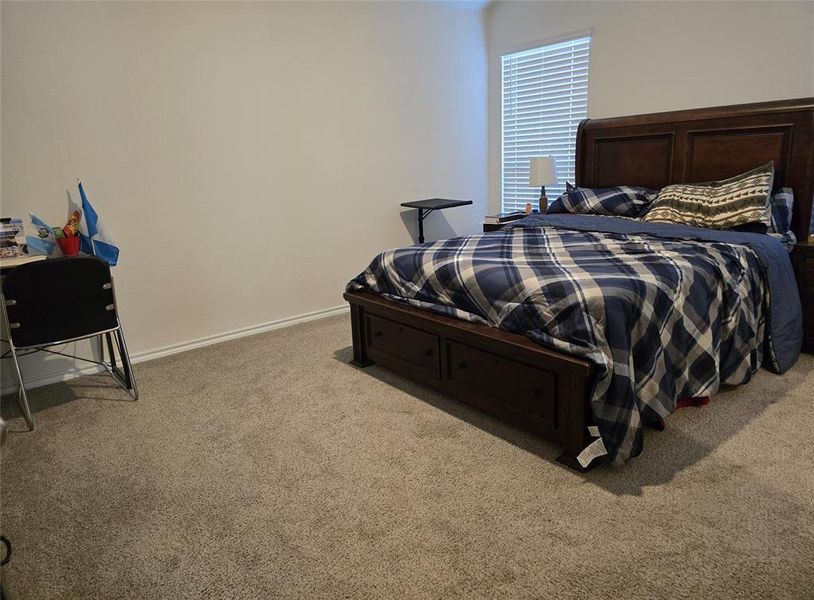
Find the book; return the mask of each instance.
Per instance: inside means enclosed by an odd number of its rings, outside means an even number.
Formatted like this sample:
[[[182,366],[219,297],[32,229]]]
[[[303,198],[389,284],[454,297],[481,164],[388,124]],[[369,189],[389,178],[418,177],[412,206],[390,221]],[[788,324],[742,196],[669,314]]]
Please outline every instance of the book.
[[[484,218],[484,224],[500,224],[520,219],[526,216],[523,211],[511,211],[509,212],[504,212],[493,215],[489,215]]]
[[[25,252],[25,233],[22,219],[18,218],[2,218],[0,221],[0,257],[4,258],[22,256]]]

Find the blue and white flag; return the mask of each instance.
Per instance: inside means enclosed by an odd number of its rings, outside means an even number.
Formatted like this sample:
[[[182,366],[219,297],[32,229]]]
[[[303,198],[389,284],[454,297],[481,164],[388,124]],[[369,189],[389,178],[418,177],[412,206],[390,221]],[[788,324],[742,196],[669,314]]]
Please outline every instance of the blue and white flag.
[[[116,266],[118,259],[119,249],[112,241],[105,231],[96,212],[88,200],[80,180],[78,184],[81,201],[82,217],[80,221],[79,228],[81,251],[85,253],[94,255],[104,260],[111,266]]]
[[[51,227],[44,221],[32,213],[29,213],[31,228],[27,231],[26,242],[28,249],[28,254],[34,255],[57,256],[61,255],[56,243],[55,237]],[[36,232],[35,236],[28,232]]]

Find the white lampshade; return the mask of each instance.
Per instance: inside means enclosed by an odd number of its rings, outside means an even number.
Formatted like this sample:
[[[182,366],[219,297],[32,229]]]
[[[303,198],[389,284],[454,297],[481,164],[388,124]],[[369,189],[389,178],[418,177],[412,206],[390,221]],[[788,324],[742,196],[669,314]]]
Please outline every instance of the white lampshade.
[[[557,174],[555,158],[552,156],[544,156],[540,157],[534,157],[530,158],[529,181],[529,186],[534,187],[539,187],[555,183],[557,182]]]

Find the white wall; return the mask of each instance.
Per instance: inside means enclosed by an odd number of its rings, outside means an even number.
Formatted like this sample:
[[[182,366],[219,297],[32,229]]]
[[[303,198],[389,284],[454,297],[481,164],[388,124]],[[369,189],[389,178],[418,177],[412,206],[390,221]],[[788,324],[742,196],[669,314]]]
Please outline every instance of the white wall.
[[[481,14],[479,2],[60,3],[2,2],[0,37],[0,213],[20,216],[30,209],[58,225],[66,216],[65,192],[80,175],[95,205],[122,246],[122,262],[114,271],[132,352],[137,354],[340,305],[343,286],[380,249],[410,243],[414,217],[397,206],[402,201],[437,196],[473,199],[476,205],[431,215],[426,232],[430,238],[477,232],[482,215],[499,204],[499,55],[551,37],[593,28],[588,116],[598,117],[814,95],[814,2],[493,2]],[[27,376],[38,377],[65,366],[31,362],[25,365]]]
[[[490,106],[489,145],[489,205],[496,210],[500,200],[500,56],[505,53],[534,46],[550,37],[592,29],[592,40],[589,77],[588,116],[594,118],[810,96],[814,95],[814,2],[590,2],[568,1],[536,2],[498,2],[491,3],[487,11]]]
[[[411,243],[414,213],[401,214],[403,201],[439,196],[474,200],[476,205],[433,214],[426,225],[429,239],[476,232],[485,210],[487,150],[486,62],[482,14],[471,6],[439,3],[237,3],[2,2],[2,183],[0,195],[2,215],[22,215],[30,210],[60,226],[66,217],[66,189],[75,190],[75,177],[81,176],[90,198],[123,249],[115,274],[120,305],[132,353],[141,354],[163,347],[341,305],[344,286],[381,249]],[[43,365],[32,360],[24,366],[27,377],[37,378],[65,365]]]

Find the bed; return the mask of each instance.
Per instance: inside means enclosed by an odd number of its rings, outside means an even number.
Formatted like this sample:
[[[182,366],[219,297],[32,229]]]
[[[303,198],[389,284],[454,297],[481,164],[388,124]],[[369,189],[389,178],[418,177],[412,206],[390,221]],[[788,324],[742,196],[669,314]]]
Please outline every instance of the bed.
[[[746,383],[761,365],[781,373],[793,364],[801,346],[800,306],[790,262],[781,244],[755,233],[719,232],[580,215],[532,217],[507,230],[381,253],[349,286],[344,296],[351,306],[354,364],[362,368],[375,362],[560,443],[559,461],[582,472],[596,464],[597,457],[621,462],[641,452],[643,427],[657,424],[684,399],[713,395],[721,385]],[[775,166],[774,187],[793,187],[796,198],[791,226],[798,239],[807,239],[814,193],[814,98],[584,121],[577,134],[576,185],[595,188],[635,184],[656,189],[671,183],[724,179],[772,160]],[[469,284],[456,285],[464,271]],[[574,309],[574,297],[585,310]]]

